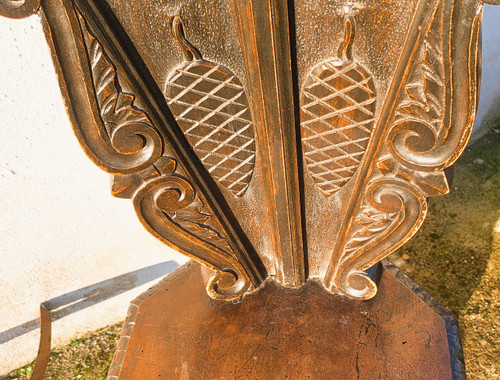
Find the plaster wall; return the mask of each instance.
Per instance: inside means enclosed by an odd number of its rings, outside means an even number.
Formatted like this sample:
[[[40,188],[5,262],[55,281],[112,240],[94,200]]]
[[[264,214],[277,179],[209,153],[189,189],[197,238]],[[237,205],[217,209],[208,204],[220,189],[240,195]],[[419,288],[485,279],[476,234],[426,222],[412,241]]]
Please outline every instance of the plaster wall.
[[[129,200],[113,198],[110,194],[109,176],[100,170],[85,156],[74,135],[66,114],[50,55],[42,30],[39,18],[35,16],[25,20],[9,20],[0,17],[0,204],[0,376],[33,360],[37,354],[40,329],[38,321],[40,303],[48,301],[51,307],[58,307],[53,325],[53,346],[69,343],[71,339],[93,330],[122,321],[126,315],[129,302],[187,259],[167,247],[147,232],[140,224]]]
[[[184,257],[164,246],[144,230],[135,216],[130,201],[111,197],[108,175],[98,170],[84,154],[72,132],[64,107],[48,50],[38,17],[21,20],[0,19],[0,206],[0,376],[31,361],[37,355],[39,334],[39,304],[48,300],[61,309],[53,326],[54,346],[64,344],[86,332],[123,320],[130,300],[184,261]],[[500,115],[500,7],[487,6],[485,10],[483,37],[483,76],[476,130],[487,125]]]
[[[483,46],[481,87],[479,105],[476,119],[475,132],[482,128],[481,132],[475,134],[474,138],[479,137],[491,125],[500,118],[500,6],[485,5],[484,14],[483,31],[482,40]]]

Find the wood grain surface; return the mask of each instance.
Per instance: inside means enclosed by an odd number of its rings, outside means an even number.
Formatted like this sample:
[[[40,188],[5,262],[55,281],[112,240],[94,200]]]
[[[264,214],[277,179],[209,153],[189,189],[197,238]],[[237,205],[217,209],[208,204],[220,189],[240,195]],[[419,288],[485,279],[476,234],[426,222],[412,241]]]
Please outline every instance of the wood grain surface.
[[[330,294],[316,281],[310,281],[299,288],[285,288],[273,281],[267,281],[262,288],[248,295],[239,303],[222,303],[211,300],[205,293],[203,276],[198,264],[189,263],[172,274],[132,303],[109,375],[108,380],[151,379],[390,379],[458,379],[463,377],[457,345],[458,332],[449,335],[447,331],[448,318],[446,311],[390,264],[383,270],[378,295],[369,301],[357,301]]]

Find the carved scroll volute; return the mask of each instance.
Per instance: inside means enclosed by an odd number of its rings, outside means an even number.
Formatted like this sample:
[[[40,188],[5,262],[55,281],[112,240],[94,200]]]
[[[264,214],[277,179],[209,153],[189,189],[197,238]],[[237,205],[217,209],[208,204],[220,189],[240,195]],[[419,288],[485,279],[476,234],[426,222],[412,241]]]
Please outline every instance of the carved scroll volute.
[[[400,247],[417,232],[424,220],[427,210],[426,200],[420,190],[404,181],[396,179],[381,179],[370,184],[366,191],[365,204],[360,211],[356,220],[351,238],[345,247],[343,256],[334,276],[334,288],[350,298],[361,299],[369,299],[376,295],[378,285],[363,271],[386,256],[390,252]]]
[[[61,86],[64,95],[71,100],[71,105],[68,109],[76,135],[88,156],[101,168],[110,173],[134,173],[151,166],[162,154],[163,146],[159,133],[144,112],[137,110],[134,104],[135,95],[119,91],[115,68],[106,57],[99,42],[89,33],[82,33],[79,27],[80,23],[75,13],[71,12],[67,16],[67,28],[54,28],[51,42],[57,50],[70,51],[73,57],[61,59],[59,63],[63,79],[70,78],[72,84]],[[45,2],[46,17],[52,19],[54,2]],[[63,31],[67,32],[62,39],[57,35]],[[63,1],[59,6],[72,6]]]
[[[40,6],[41,0],[0,0],[0,15],[5,16],[11,18],[23,18],[28,17],[36,13]]]
[[[60,75],[61,84],[75,132],[87,154],[104,170],[115,175],[112,191],[114,196],[132,198],[137,215],[146,229],[163,242],[215,271],[207,285],[207,292],[211,298],[230,300],[241,296],[251,288],[249,262],[241,263],[224,229],[205,198],[195,186],[182,161],[177,157],[171,141],[164,142],[163,134],[159,128],[171,128],[151,118],[149,113],[135,103],[144,104],[144,99],[137,99],[126,68],[117,69],[117,65],[108,54],[83,13],[68,0],[46,0],[43,7],[48,39],[55,53],[55,63]],[[254,285],[259,284],[254,275]]]
[[[163,242],[176,248],[186,255],[202,261],[204,265],[218,272],[211,277],[207,285],[207,292],[213,299],[232,299],[243,295],[250,285],[248,277],[244,275],[245,271],[242,267],[231,255],[231,249],[221,235],[203,225],[210,216],[201,212],[202,205],[192,185],[184,178],[172,175],[164,175],[144,184],[135,195],[133,200],[136,211],[143,225],[154,235]],[[193,234],[197,233],[204,238],[193,240]],[[197,219],[201,219],[198,223]]]
[[[399,99],[388,137],[388,148],[394,157],[404,165],[414,170],[431,172],[444,169],[452,164],[462,152],[471,133],[475,117],[477,97],[476,79],[477,31],[479,26],[473,26],[473,33],[469,37],[471,53],[468,76],[470,80],[457,90],[452,87],[455,82],[463,78],[462,74],[457,75],[454,71],[460,71],[459,65],[455,64],[457,68],[447,59],[453,59],[451,43],[460,31],[452,29],[453,18],[445,15],[447,1],[437,7],[433,13],[429,26],[424,35],[422,45],[403,93]],[[476,17],[473,23],[479,23],[480,18]]]

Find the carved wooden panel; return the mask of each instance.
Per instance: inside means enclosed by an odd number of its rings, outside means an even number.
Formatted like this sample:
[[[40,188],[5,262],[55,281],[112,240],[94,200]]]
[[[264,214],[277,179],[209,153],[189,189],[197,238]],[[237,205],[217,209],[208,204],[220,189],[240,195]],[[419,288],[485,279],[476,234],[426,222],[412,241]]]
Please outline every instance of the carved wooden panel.
[[[207,286],[208,294],[215,299],[235,299],[259,287],[268,276],[289,287],[299,286],[312,277],[319,280],[327,290],[360,300],[374,297],[378,286],[367,270],[411,238],[425,219],[428,197],[446,194],[449,190],[443,170],[454,162],[465,147],[473,125],[477,100],[479,43],[482,3],[475,0],[400,0],[396,2],[309,0],[282,1],[278,0],[151,1],[117,0],[2,0],[0,12],[9,17],[25,17],[37,12],[42,19],[74,130],[84,150],[99,167],[113,175],[112,195],[131,199],[141,222],[157,238],[215,271]]]

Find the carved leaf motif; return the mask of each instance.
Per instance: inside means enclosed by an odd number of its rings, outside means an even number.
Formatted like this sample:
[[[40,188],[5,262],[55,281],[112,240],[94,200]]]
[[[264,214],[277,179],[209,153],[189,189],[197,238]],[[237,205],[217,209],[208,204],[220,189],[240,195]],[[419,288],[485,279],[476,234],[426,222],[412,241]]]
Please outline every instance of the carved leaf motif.
[[[443,30],[444,26],[444,4],[440,4],[434,10],[414,65],[395,112],[395,116],[388,137],[388,147],[390,152],[400,161],[406,165],[415,169],[429,171],[443,161],[452,150],[444,150],[440,148],[445,143],[448,132],[445,126],[446,79]]]
[[[87,153],[94,162],[109,173],[118,174],[130,174],[139,172],[151,166],[161,156],[163,149],[163,142],[160,134],[150,121],[145,112],[134,105],[135,96],[122,92],[114,64],[106,57],[102,47],[91,31],[81,15],[77,12],[79,31],[77,40],[72,42],[77,46],[85,49],[81,51],[68,53],[57,52],[59,62],[65,66],[64,70],[65,80],[72,85],[67,87],[75,122],[74,127],[81,144],[85,147]],[[70,41],[76,37],[74,30],[71,35],[64,37]],[[83,70],[73,70],[73,65],[81,65]],[[58,22],[59,18],[54,15],[50,22]],[[74,57],[68,58],[69,54],[76,54]]]
[[[108,133],[109,138],[114,139],[114,133],[124,126],[129,125],[134,123],[138,124],[143,123],[151,127],[151,123],[147,115],[143,111],[133,107],[134,96],[118,90],[118,81],[116,75],[115,69],[106,57],[100,44],[89,32],[88,37],[91,46],[87,45],[96,97],[100,110],[101,117]],[[126,151],[135,148],[123,146],[122,149]],[[138,144],[142,145],[142,141],[137,140]]]
[[[172,221],[188,232],[199,238],[216,246],[225,252],[232,253],[232,251],[225,238],[210,226],[206,224],[210,219],[211,215],[203,213],[203,203],[199,197],[197,196],[191,204],[185,208],[174,213],[168,213],[168,214]]]
[[[384,156],[377,163],[377,167],[382,174],[387,177],[394,177],[409,181],[423,192],[421,193],[426,197],[430,197],[447,194],[449,191],[448,181],[443,171],[429,172],[414,171],[405,167],[392,157],[385,158]]]
[[[232,253],[231,249],[223,237],[208,224],[211,219],[210,215],[203,213],[203,204],[191,183],[181,175],[175,173],[173,174],[159,175],[144,183],[133,198],[134,206],[141,221],[148,230],[165,243],[181,249],[183,253],[201,262],[212,269],[220,271],[211,277],[207,286],[207,291],[212,298],[219,299],[231,299],[241,296],[250,285],[249,279],[241,265]]]
[[[396,219],[398,213],[383,213],[366,204],[354,222],[361,228],[354,233],[346,245],[344,253],[344,256],[349,256],[362,248],[376,238],[390,227]]]
[[[380,156],[376,163],[379,172],[374,174],[367,181],[364,199],[354,215],[352,226],[346,235],[347,239],[334,276],[335,287],[346,295],[355,298],[370,298],[376,294],[376,284],[362,271],[389,254],[407,241],[418,229],[424,220],[427,208],[426,197],[446,193],[448,189],[445,177],[438,166],[446,160],[441,159],[449,153],[441,149],[448,132],[445,127],[446,93],[447,89],[444,47],[445,36],[447,32],[444,18],[447,2],[436,2],[434,7],[425,11],[426,21],[420,26],[424,28],[422,41],[415,52],[411,54],[412,60],[402,93],[396,99],[396,109],[389,122],[389,132],[387,136],[387,148],[391,156]]]
[[[406,180],[385,178],[372,182],[369,186],[362,206],[355,219],[355,226],[350,229],[349,236],[337,266],[334,278],[334,287],[348,297],[360,299],[370,299],[376,294],[377,286],[363,271],[383,258],[402,245],[417,231],[424,219],[427,210],[426,199],[418,189]]]
[[[405,95],[396,111],[397,119],[414,118],[419,119],[433,126],[437,129],[443,126],[442,122],[444,109],[444,69],[442,41],[442,35],[438,35],[435,30],[438,26],[442,24],[442,18],[437,18],[437,9],[434,15],[434,22],[426,33],[422,49],[423,53],[419,68],[415,71],[413,76],[405,88]]]
[[[182,208],[178,209],[174,207],[175,211],[162,210],[169,220],[196,238],[211,244],[230,254],[233,253],[225,237],[213,227],[212,215],[203,211],[204,206],[203,202],[188,179],[176,172],[177,166],[177,161],[171,157],[163,156],[152,166],[136,174],[115,176],[112,187],[112,195],[123,198],[132,198],[143,187],[147,187],[150,182],[155,181],[159,178],[166,179],[171,178],[177,182],[184,183],[192,191],[191,202],[184,202]],[[180,198],[176,200],[175,194],[171,200],[173,204],[178,204],[181,198],[185,200],[190,198],[183,196],[181,188],[166,187],[167,191],[173,189],[176,195],[182,194]]]
[[[424,196],[429,197],[437,196],[447,194],[449,191],[449,184],[445,174],[443,171],[429,173],[421,172],[416,173],[412,179],[412,183],[419,188],[422,192]]]

